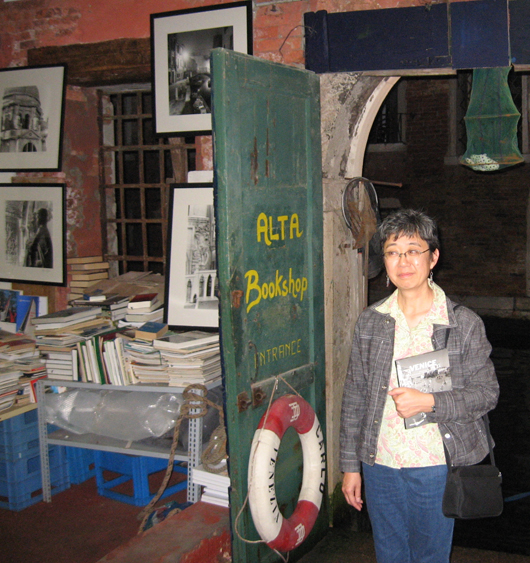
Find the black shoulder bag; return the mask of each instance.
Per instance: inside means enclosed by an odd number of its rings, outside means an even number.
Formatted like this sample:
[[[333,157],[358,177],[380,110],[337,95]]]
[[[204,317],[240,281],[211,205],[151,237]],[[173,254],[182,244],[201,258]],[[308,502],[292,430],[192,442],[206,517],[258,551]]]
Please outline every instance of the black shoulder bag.
[[[491,436],[489,428],[489,420],[487,414],[482,417],[488,441],[490,464],[484,464],[452,467],[449,456],[444,446],[448,470],[446,483],[442,506],[443,513],[446,517],[464,519],[472,519],[498,516],[503,512],[502,479],[501,473],[495,465]]]
[[[499,516],[503,510],[503,499],[501,486],[502,482],[502,474],[495,465],[492,440],[489,425],[489,419],[486,413],[482,418],[488,443],[490,463],[466,466],[452,467],[449,454],[444,443],[444,449],[448,470],[442,505],[443,514],[447,517],[462,519],[472,519]],[[446,348],[449,335],[449,328],[446,333]],[[454,309],[461,305],[457,304]]]

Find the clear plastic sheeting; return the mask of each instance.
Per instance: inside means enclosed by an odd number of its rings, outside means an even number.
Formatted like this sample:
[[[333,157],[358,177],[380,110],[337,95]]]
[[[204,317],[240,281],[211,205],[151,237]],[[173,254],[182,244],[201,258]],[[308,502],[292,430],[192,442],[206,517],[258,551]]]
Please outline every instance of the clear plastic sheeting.
[[[135,441],[162,436],[174,428],[183,400],[181,394],[175,394],[152,392],[133,392],[106,390],[71,389],[59,394],[51,393],[45,394],[45,410],[47,422],[76,434],[92,433],[107,437],[129,441]]]

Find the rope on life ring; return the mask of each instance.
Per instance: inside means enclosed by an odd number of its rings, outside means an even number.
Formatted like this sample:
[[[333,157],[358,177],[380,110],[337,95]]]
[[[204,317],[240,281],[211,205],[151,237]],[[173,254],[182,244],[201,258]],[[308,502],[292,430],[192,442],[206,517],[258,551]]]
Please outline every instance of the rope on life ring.
[[[285,395],[275,401],[261,419],[253,439],[250,457],[248,476],[248,498],[254,524],[261,538],[272,549],[285,552],[292,550],[302,543],[310,532],[318,516],[325,487],[325,474],[326,458],[323,433],[314,410],[303,398],[293,395]],[[277,455],[282,437],[289,426],[297,431],[302,445],[303,459],[303,474],[302,485],[296,508],[289,519],[285,519],[279,510],[275,489],[275,468]]]

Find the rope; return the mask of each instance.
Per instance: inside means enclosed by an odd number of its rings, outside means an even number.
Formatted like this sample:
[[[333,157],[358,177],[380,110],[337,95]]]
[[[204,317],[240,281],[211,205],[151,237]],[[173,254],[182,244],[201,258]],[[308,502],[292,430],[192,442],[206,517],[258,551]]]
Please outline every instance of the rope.
[[[174,458],[180,433],[180,426],[183,419],[197,419],[205,416],[209,407],[217,409],[219,413],[219,425],[212,435],[215,436],[216,444],[211,448],[208,446],[205,452],[215,449],[215,455],[212,455],[212,459],[217,463],[226,458],[226,435],[224,421],[224,413],[222,407],[214,403],[206,397],[207,389],[204,385],[196,384],[187,386],[182,394],[185,401],[181,407],[175,424],[166,472],[158,491],[145,508],[139,513],[138,518],[142,520],[138,533],[144,532],[144,526],[151,514],[154,506],[158,501],[166,489],[170,478],[173,472],[173,468]],[[169,515],[180,512],[180,509],[176,509],[168,514]],[[224,434],[224,440],[217,437]],[[201,391],[202,395],[198,394],[197,391]]]

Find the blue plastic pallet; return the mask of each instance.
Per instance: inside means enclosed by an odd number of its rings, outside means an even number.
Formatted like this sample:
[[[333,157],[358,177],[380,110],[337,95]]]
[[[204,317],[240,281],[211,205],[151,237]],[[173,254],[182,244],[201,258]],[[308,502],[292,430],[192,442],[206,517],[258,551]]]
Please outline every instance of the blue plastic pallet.
[[[27,456],[13,462],[0,462],[0,507],[15,511],[19,511],[42,500],[42,479],[40,467],[40,455]],[[50,445],[49,453],[51,491],[52,495],[68,489],[70,485],[66,455],[63,447]]]
[[[70,484],[79,484],[84,482],[90,478],[96,476],[95,467],[94,450],[74,447],[65,447],[69,470]]]
[[[149,475],[166,469],[168,461],[165,459],[99,451],[94,451],[96,479],[98,493],[102,496],[137,506],[146,506],[155,495],[157,491],[152,494],[149,489]],[[187,488],[187,479],[166,488],[161,499]],[[132,486],[132,495],[127,494],[113,490],[117,486],[130,481]],[[178,461],[174,463],[174,471],[187,475],[187,467],[182,467]],[[106,480],[103,471],[108,471],[119,475]]]

